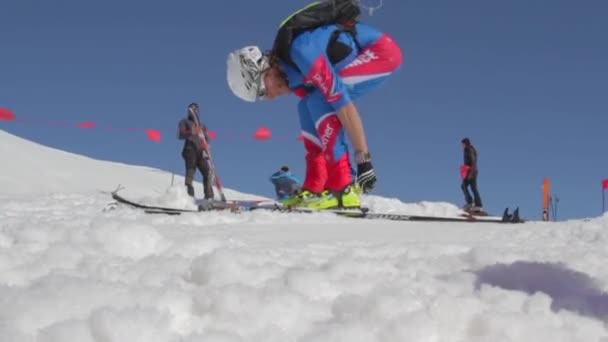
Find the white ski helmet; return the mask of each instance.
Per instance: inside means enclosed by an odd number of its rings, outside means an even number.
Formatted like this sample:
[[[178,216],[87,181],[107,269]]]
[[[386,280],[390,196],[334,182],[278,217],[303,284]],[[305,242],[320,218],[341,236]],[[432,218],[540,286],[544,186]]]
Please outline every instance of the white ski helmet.
[[[266,96],[266,89],[262,77],[263,73],[269,66],[268,59],[257,46],[247,46],[229,53],[227,61],[227,79],[229,87],[236,96],[248,102],[254,102],[258,99]]]

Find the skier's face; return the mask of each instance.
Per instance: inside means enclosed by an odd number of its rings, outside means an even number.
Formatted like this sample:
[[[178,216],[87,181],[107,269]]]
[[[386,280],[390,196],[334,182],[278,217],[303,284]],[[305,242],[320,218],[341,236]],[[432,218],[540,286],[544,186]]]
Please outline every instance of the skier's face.
[[[271,100],[276,97],[288,94],[289,90],[287,83],[283,75],[279,69],[275,67],[272,67],[265,72],[263,76],[263,81],[266,88],[267,94],[265,97],[266,99]]]

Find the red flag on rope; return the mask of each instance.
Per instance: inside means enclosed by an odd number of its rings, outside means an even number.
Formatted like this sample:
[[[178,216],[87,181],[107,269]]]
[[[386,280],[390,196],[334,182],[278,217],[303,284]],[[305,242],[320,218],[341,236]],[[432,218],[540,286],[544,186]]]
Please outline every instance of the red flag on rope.
[[[87,129],[89,128],[93,128],[97,125],[93,122],[84,122],[86,123],[81,123],[76,125],[76,127],[81,128]]]
[[[261,126],[262,127],[258,128],[254,134],[254,139],[261,140],[265,140],[270,138],[271,136],[271,132],[268,128]]]
[[[161,139],[161,135],[159,131],[155,129],[146,129],[146,134],[149,140],[154,141],[160,141]]]
[[[15,120],[15,116],[13,112],[9,109],[0,107],[0,120],[11,121]]]

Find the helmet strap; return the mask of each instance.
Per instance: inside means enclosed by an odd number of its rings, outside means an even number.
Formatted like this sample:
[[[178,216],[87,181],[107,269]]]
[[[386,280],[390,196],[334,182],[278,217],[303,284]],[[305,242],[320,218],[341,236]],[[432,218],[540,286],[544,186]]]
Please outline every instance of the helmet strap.
[[[261,97],[262,99],[266,96],[267,92],[266,86],[267,85],[263,84],[263,80],[264,74],[268,71],[268,67],[266,70],[261,71],[256,81],[256,89],[258,89],[258,91],[256,93],[256,100],[260,99]],[[264,89],[263,95],[260,91],[262,85],[264,85]]]

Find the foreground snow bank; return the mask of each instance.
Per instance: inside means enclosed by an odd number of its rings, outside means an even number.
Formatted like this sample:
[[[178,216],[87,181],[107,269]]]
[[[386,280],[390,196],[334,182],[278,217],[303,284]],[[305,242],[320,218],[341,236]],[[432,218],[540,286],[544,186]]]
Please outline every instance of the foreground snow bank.
[[[568,278],[569,271],[551,273],[553,282],[566,282],[582,291],[570,291],[571,301],[583,303],[590,298],[604,300],[608,275],[604,272],[608,222],[606,218],[562,223],[529,223],[513,226],[457,223],[447,224],[356,220],[320,214],[281,214],[268,212],[187,214],[178,217],[148,215],[126,208],[102,211],[111,198],[106,194],[55,194],[21,199],[0,198],[0,341],[25,342],[80,342],[311,341],[600,341],[608,336],[600,311],[585,310],[585,306],[556,305],[556,300],[564,299],[542,285],[529,292],[520,287],[531,284],[515,266],[517,262],[556,263],[580,277]],[[423,213],[452,210],[448,205],[433,209],[429,204],[400,204],[391,200],[368,198],[372,206],[385,210],[415,208]],[[519,289],[480,274],[502,264],[518,282]]]

